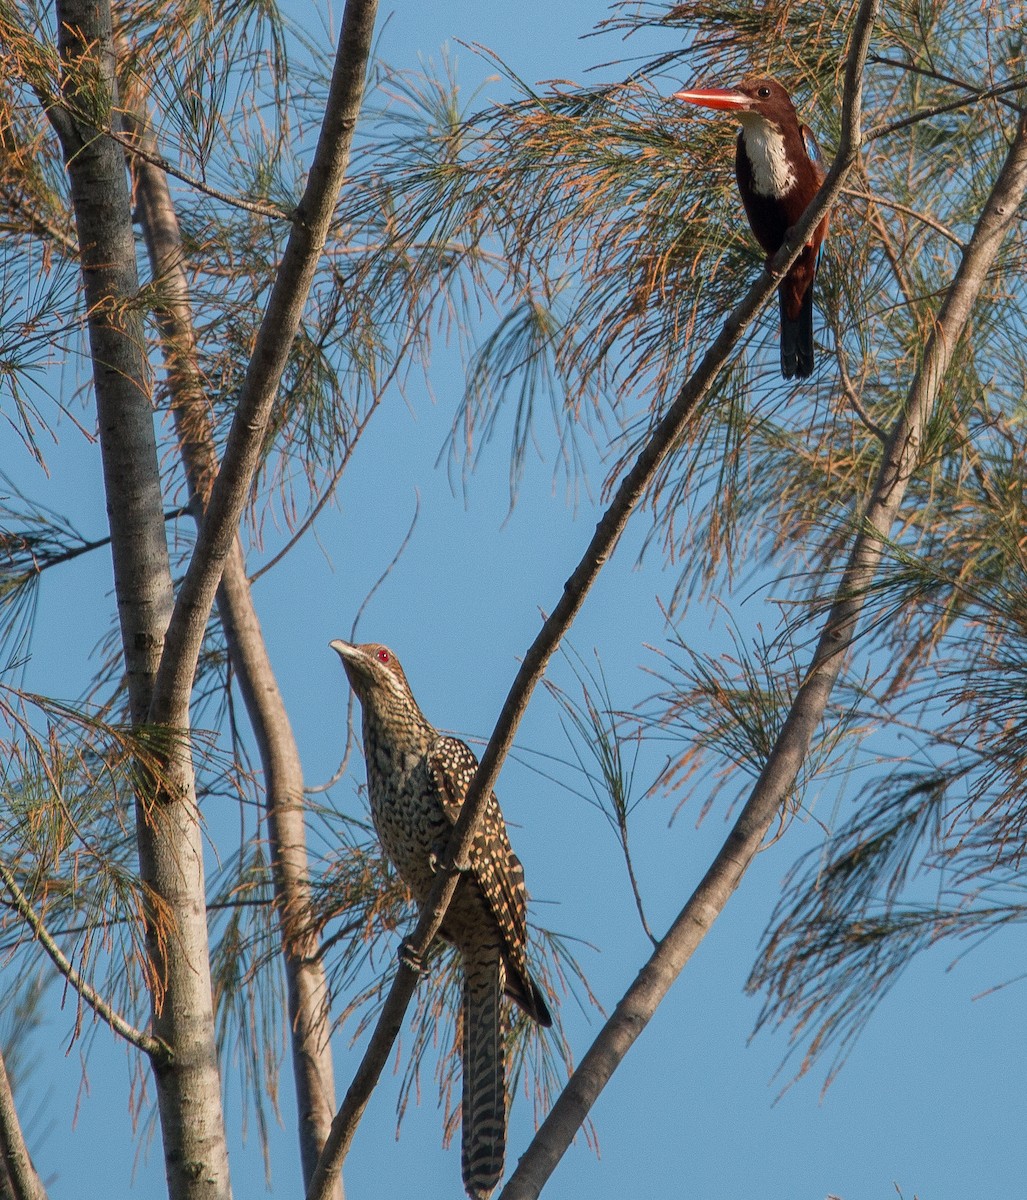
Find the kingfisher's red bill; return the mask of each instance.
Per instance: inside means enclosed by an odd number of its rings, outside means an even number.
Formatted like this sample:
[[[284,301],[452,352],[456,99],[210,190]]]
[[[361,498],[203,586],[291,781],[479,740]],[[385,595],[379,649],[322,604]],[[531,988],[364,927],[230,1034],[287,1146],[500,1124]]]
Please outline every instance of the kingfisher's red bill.
[[[682,90],[673,94],[673,98],[703,106],[727,111],[750,108],[752,102],[749,96],[740,91],[720,88]]]
[[[732,114],[742,125],[736,146],[736,180],[753,234],[769,258],[780,248],[789,229],[798,221],[818,191],[824,177],[819,150],[810,130],[799,122],[789,94],[781,84],[769,77],[748,77],[735,88],[689,88],[674,93],[674,99]],[[819,253],[829,225],[826,214],[785,276],[778,289],[781,320],[781,370],[785,378],[810,376],[814,366],[812,295]]]

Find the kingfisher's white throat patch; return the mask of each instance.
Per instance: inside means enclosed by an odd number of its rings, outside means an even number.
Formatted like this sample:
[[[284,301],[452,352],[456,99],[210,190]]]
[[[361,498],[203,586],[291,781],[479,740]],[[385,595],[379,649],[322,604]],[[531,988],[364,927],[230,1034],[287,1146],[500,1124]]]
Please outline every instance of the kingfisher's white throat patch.
[[[779,197],[789,192],[796,182],[796,177],[786,157],[784,137],[778,125],[757,113],[741,112],[739,116],[743,127],[743,147],[752,169],[753,187],[757,194],[770,197]]]

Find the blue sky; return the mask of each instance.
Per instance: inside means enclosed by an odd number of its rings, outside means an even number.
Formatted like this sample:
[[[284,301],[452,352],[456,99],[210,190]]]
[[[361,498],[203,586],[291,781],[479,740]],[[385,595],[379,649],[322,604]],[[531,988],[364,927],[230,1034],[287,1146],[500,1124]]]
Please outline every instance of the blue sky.
[[[544,1193],[555,1200],[676,1195],[713,1200],[894,1197],[946,1200],[1026,1194],[1023,989],[1016,985],[974,1001],[976,993],[1017,973],[1023,942],[996,939],[951,970],[947,948],[918,959],[883,1003],[835,1084],[821,1097],[822,1070],[799,1082],[774,1103],[790,1072],[775,1075],[788,1047],[785,1035],[751,1034],[760,1003],[741,990],[787,869],[820,836],[815,824],[798,822],[761,857],[594,1109],[602,1157],[578,1140]],[[375,418],[332,507],[279,571],[256,585],[257,602],[312,785],[331,776],[341,752],[347,693],[342,670],[326,643],[348,633],[357,608],[400,544],[419,498],[421,514],[408,551],[367,609],[359,635],[393,645],[430,720],[470,738],[487,736],[543,610],[550,611],[591,534],[598,512],[585,495],[570,503],[549,462],[530,457],[517,506],[509,513],[505,445],[497,438],[464,492],[456,495],[438,458],[463,381],[455,352],[437,355],[431,397],[418,387],[392,397]],[[497,789],[528,878],[536,919],[596,947],[581,954],[599,999],[610,1011],[647,956],[618,849],[602,818],[581,800],[523,764],[535,753],[569,756],[555,704],[540,690],[519,733],[520,758],[506,765]],[[30,1078],[41,1173],[56,1172],[52,1197],[164,1194],[159,1148],[135,1158],[127,1110],[128,1060],[101,1028],[90,1049],[85,1087],[78,1043],[50,1074],[54,1044],[68,1042],[76,1014],[70,998],[41,1031],[48,1067]],[[380,54],[395,66],[412,66],[448,46],[467,89],[478,87],[490,68],[455,40],[491,47],[524,79],[585,78],[585,69],[634,49],[610,38],[582,39],[607,10],[582,3],[504,6],[443,0],[393,12],[381,35]],[[653,690],[644,668],[667,635],[659,604],[675,584],[653,553],[637,566],[646,518],[641,516],[622,542],[572,631],[571,644],[588,658],[599,647],[616,706],[627,709]],[[372,1101],[346,1170],[349,1197],[415,1195],[429,1199],[459,1196],[459,1148],[443,1151],[431,1075],[394,1140],[397,1078],[389,1074]],[[27,687],[71,697],[89,676],[88,656],[106,629],[111,586],[109,562],[101,552],[72,564],[43,584]],[[698,828],[691,809],[669,824],[673,801],[656,798],[638,809],[633,839],[651,922],[661,932],[676,913],[725,835],[724,813],[716,808]],[[98,451],[63,422],[61,444],[48,455],[51,477],[17,464],[11,433],[2,433],[16,478],[31,495],[74,517],[87,538],[105,532]],[[283,1078],[283,1129],[274,1134],[272,1195],[300,1193],[287,1070]],[[237,1196],[264,1193],[263,1165],[252,1135],[232,1149]],[[728,602],[742,628],[777,620],[764,595],[744,588]],[[579,1059],[599,1026],[568,998],[563,1019]],[[531,1105],[519,1096],[511,1117],[510,1164],[531,1136]],[[825,789],[805,799],[824,821],[854,803],[856,788],[841,798]],[[331,795],[346,811],[359,812],[360,765]],[[344,1032],[336,1044],[338,1086],[343,1089],[357,1061]],[[710,615],[709,649],[727,649],[721,617]],[[639,765],[643,786],[660,765],[655,749]],[[241,1120],[236,1091],[229,1089],[229,1115],[235,1129]],[[316,30],[310,8],[296,5],[297,20]],[[567,664],[556,662],[553,677],[570,687]]]

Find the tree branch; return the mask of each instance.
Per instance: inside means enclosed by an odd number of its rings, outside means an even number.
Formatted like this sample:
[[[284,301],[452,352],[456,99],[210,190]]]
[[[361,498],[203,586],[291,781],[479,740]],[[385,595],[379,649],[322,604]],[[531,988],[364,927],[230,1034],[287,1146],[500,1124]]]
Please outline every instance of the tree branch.
[[[0,1153],[13,1200],[46,1200],[46,1191],[33,1165],[22,1131],[4,1058],[0,1053]]]
[[[263,770],[275,903],[281,934],[303,1173],[308,1182],[329,1130],[336,1103],[330,1040],[328,989],[310,891],[310,869],[306,841],[302,761],[274,673],[247,577],[243,548],[237,534],[216,597],[230,658],[256,740]],[[199,521],[217,469],[217,449],[196,348],[195,323],[185,268],[186,254],[169,186],[147,117],[145,96],[129,98],[125,120],[132,143],[144,152],[130,161],[136,178],[137,208],[161,301],[157,314],[174,420],[194,513]]]
[[[984,94],[974,85],[966,80],[940,72],[932,68],[909,61],[881,55],[870,55],[867,61],[872,65],[891,66],[935,81],[952,85],[972,94],[972,102]],[[1015,114],[1021,111],[1019,107],[1006,93],[1021,89],[1025,84],[1015,82],[1010,86],[1009,84],[999,85],[999,90],[993,90],[992,94]]]
[[[202,640],[225,562],[234,544],[238,525],[259,459],[276,394],[325,242],[346,168],[363,94],[378,0],[347,0],[325,114],[307,182],[257,336],[238,399],[236,411],[189,566],[179,592],[170,623],[150,713],[151,720],[159,724],[178,724],[188,709],[192,681]]]
[[[850,644],[887,536],[916,465],[923,433],[951,357],[1004,236],[1012,224],[1027,185],[1027,120],[1025,116],[947,295],[920,368],[910,388],[905,409],[892,432],[851,556],[807,673],[751,795],[713,863],[583,1059],[502,1192],[504,1200],[536,1198],[601,1091],[737,887],[795,783]]]
[[[957,111],[978,104],[983,100],[996,98],[1027,90],[1027,78],[1021,78],[1011,82],[975,91],[961,99],[920,109],[901,119],[875,126],[865,132],[863,140],[864,144],[892,134],[908,127],[944,114]]]
[[[180,168],[152,148],[142,144],[135,138],[122,134],[115,129],[106,129],[105,134],[122,147],[131,158],[136,158],[181,181],[194,190],[235,208],[276,221],[286,221],[291,216],[287,209],[273,203],[253,201],[216,188]]]
[[[141,316],[132,304],[138,292],[129,196],[122,155],[113,143],[76,124],[62,110],[51,106],[47,112],[59,135],[68,172],[77,231],[111,536],[114,572],[133,722],[145,718],[172,600],[171,583],[156,444],[143,348],[144,340]],[[62,66],[62,91],[71,110],[103,102],[112,108],[115,95],[114,57],[109,8],[68,0],[57,5],[58,37]]]
[[[121,633],[133,728],[147,724],[164,649],[173,595],[141,310],[129,190],[123,150],[93,125],[110,126],[120,109],[110,0],[56,0],[56,18],[62,94],[67,100],[66,119],[57,123],[69,176],[78,236]],[[156,1085],[168,1190],[175,1200],[224,1200],[231,1191],[216,1045],[206,917],[203,848],[188,730],[190,722],[187,684],[184,704],[173,711],[176,732],[158,776],[140,763],[135,788],[135,830],[140,876],[147,890],[145,920],[155,1050],[150,1059]],[[90,114],[81,124],[67,113]]]
[[[868,191],[850,188],[845,188],[842,193],[848,196],[871,202],[876,205],[886,207],[908,216],[939,233],[962,251],[965,249],[963,242],[948,227],[921,211],[896,201]]]
[[[679,439],[745,332],[776,289],[781,278],[800,253],[813,230],[841,192],[843,183],[858,155],[859,140],[851,134],[852,120],[821,190],[769,264],[729,314],[722,329],[653,432],[630,471],[622,479],[579,564],[565,584],[563,594],[524,657],[469,788],[434,885],[409,941],[414,956],[423,955],[437,934],[467,859],[476,829],[531,696],[601,570],[614,551],[629,518]],[[325,1200],[330,1181],[342,1165],[370,1095],[387,1060],[418,978],[403,958],[361,1063],[332,1125],[332,1131],[306,1200]],[[849,112],[858,111],[861,90],[852,87]],[[864,6],[876,10],[877,0],[864,0]]]
[[[170,1048],[162,1041],[135,1028],[104,1000],[83,978],[57,944],[35,911],[6,864],[0,862],[0,881],[10,894],[15,909],[31,928],[33,935],[50,958],[59,972],[97,1015],[117,1033],[145,1053],[160,1061],[169,1062],[172,1056]]]

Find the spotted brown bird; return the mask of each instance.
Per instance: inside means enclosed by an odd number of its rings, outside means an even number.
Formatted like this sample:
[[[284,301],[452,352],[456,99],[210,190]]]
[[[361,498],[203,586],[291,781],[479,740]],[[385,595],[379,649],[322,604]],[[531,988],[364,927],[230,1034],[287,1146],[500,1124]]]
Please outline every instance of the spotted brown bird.
[[[462,1171],[465,1189],[476,1200],[488,1197],[503,1174],[506,1134],[505,1050],[500,1002],[503,992],[540,1025],[550,1027],[553,1018],[527,964],[526,894],[521,863],[513,852],[495,794],[491,794],[469,854],[470,869],[461,876],[440,931],[460,952],[464,974],[463,1013]],[[395,653],[381,644],[354,645],[337,639],[329,644],[340,656],[350,683],[361,702],[364,749],[371,815],[384,851],[419,905],[426,901],[478,763],[465,742],[439,733],[422,714]]]
[[[748,77],[734,89],[709,88],[687,89],[674,93],[675,99],[735,114],[741,125],[735,159],[737,184],[752,231],[769,258],[780,248],[789,229],[796,224],[820,188],[824,175],[819,149],[808,127],[799,123],[791,98],[780,82],[768,77]],[[828,219],[826,214],[779,285],[781,372],[786,379],[810,376],[814,365],[813,315],[813,286],[820,249],[827,232]]]

